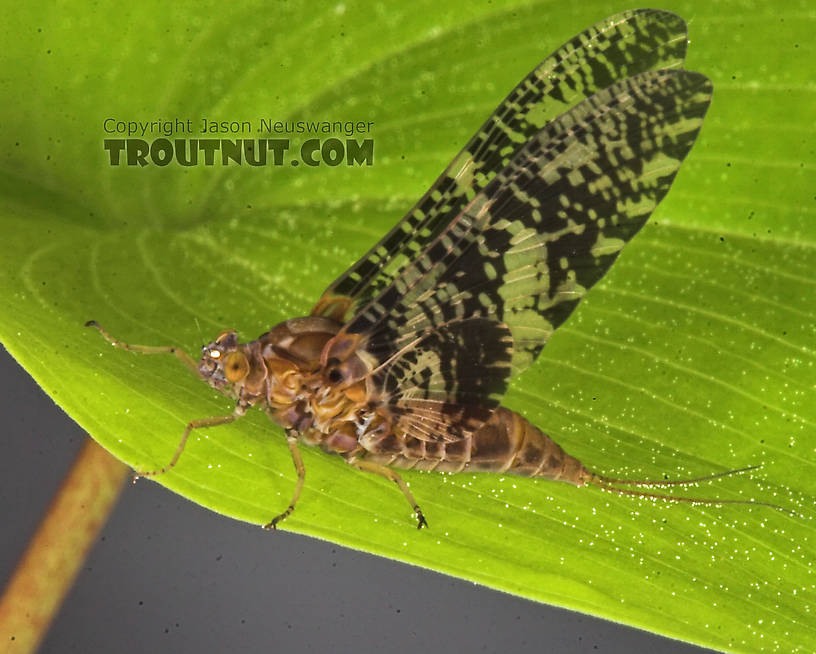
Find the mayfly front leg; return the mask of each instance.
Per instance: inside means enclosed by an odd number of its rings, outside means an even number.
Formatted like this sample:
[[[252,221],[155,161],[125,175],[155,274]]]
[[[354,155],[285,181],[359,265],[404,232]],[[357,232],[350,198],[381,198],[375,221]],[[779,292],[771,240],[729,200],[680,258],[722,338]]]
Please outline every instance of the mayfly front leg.
[[[428,526],[427,522],[420,508],[414,498],[407,485],[398,473],[387,467],[373,462],[357,459],[348,459],[348,463],[361,470],[378,474],[396,483],[411,506],[417,518],[417,529]]]
[[[190,434],[195,429],[210,427],[231,423],[243,414],[247,410],[239,405],[233,414],[206,418],[194,420],[188,423],[172,458],[168,464],[159,469],[148,471],[137,471],[133,478],[135,482],[139,477],[155,476],[164,473],[174,467],[183,451]],[[107,341],[118,348],[142,354],[171,354],[175,356],[189,369],[197,376],[201,377],[197,362],[184,351],[174,346],[150,346],[129,344],[112,338],[105,329],[93,319],[85,323],[86,327],[95,327]]]
[[[300,452],[297,445],[297,436],[295,432],[287,430],[287,441],[297,475],[296,487],[289,505],[285,511],[277,516],[262,528],[269,530],[277,529],[277,524],[290,515],[294,510],[302,489],[305,478],[305,469]]]
[[[133,345],[118,341],[110,336],[105,329],[94,320],[90,320],[85,323],[86,327],[95,327],[107,341],[118,348],[143,354],[171,354],[175,356],[189,369],[197,376],[200,376],[197,364],[186,352],[173,346],[155,346]]]

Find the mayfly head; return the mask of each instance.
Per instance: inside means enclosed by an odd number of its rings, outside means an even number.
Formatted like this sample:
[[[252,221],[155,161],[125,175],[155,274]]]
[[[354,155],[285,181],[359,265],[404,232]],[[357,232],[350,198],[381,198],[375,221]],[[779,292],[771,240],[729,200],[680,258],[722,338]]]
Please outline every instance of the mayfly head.
[[[237,384],[244,381],[250,371],[250,363],[238,342],[237,332],[230,330],[222,331],[214,341],[202,347],[202,355],[197,368],[201,377],[213,387],[219,390],[224,390],[225,386]]]

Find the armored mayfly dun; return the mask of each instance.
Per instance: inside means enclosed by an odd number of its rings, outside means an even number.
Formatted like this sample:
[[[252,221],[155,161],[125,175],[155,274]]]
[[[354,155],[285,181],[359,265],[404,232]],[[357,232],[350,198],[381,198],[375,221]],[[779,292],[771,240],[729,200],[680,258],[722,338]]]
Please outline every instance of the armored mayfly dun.
[[[610,267],[626,243],[639,231],[666,193],[697,136],[711,99],[712,83],[703,75],[682,69],[687,44],[686,25],[679,16],[660,10],[635,10],[619,13],[585,30],[554,52],[515,87],[426,193],[390,232],[327,288],[308,316],[286,320],[252,341],[241,343],[235,331],[225,331],[204,347],[198,362],[178,348],[131,345],[112,338],[96,321],[88,321],[114,346],[145,354],[173,354],[196,375],[237,402],[232,414],[190,421],[171,460],[161,469],[137,473],[141,476],[163,474],[175,466],[193,430],[232,422],[256,405],[284,430],[298,478],[290,504],[264,527],[273,528],[296,508],[306,474],[297,444],[317,445],[357,468],[382,475],[398,484],[422,527],[427,521],[410,491],[394,468],[452,472],[489,471],[563,481],[579,486],[590,484],[616,493],[686,502],[764,504],[747,500],[700,499],[635,490],[627,486],[681,485],[744,471],[751,467],[676,482],[617,479],[593,472],[521,415],[500,405],[510,379],[533,363],[551,336]]]

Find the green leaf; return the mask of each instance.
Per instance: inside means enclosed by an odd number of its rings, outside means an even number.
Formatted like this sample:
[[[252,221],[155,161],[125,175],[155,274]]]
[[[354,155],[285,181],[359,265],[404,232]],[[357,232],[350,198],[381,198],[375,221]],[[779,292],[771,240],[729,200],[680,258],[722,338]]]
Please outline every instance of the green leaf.
[[[192,377],[171,357],[140,356],[113,349],[82,323],[94,318],[124,342],[180,345],[192,352],[227,326],[251,339],[283,319],[306,314],[321,291],[410,207],[511,87],[549,52],[582,29],[621,8],[610,3],[420,3],[390,9],[379,3],[346,1],[328,9],[295,2],[275,9],[247,2],[202,6],[100,3],[87,13],[25,5],[6,17],[0,63],[6,101],[0,109],[3,342],[52,397],[101,444],[137,469],[166,464],[188,420],[231,412],[231,404]],[[493,475],[405,474],[431,525],[419,533],[394,485],[351,469],[341,459],[311,450],[304,452],[308,480],[297,510],[283,527],[729,652],[815,651],[813,558],[814,446],[816,192],[812,66],[816,13],[805,0],[777,5],[691,0],[667,6],[689,20],[691,37],[687,67],[712,77],[716,95],[698,143],[652,221],[505,398],[508,406],[522,412],[593,470],[619,477],[689,477],[758,463],[761,470],[687,490],[700,497],[749,498],[781,504],[796,515],[759,507],[658,503],[585,488]],[[103,121],[116,120],[372,120],[376,162],[370,167],[109,166]],[[218,512],[261,525],[286,506],[296,478],[281,431],[257,410],[243,419],[192,437],[177,467],[158,482]]]

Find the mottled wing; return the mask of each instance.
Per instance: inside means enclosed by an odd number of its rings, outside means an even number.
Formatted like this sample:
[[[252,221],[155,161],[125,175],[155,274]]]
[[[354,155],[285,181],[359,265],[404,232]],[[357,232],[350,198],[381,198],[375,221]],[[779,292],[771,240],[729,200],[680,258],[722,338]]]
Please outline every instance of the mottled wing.
[[[358,348],[384,368],[394,356],[456,322],[482,318],[507,326],[513,338],[511,366],[503,368],[508,376],[530,365],[556,328],[566,319],[589,288],[604,275],[625,244],[643,225],[668,190],[681,163],[694,143],[710,101],[712,87],[706,76],[686,71],[651,71],[626,79],[592,96],[544,127],[476,197],[402,270],[399,275],[345,325],[339,335],[357,335]],[[403,417],[405,391],[421,393],[428,387],[418,375],[403,379],[402,396],[393,390],[383,396],[384,405],[392,408],[399,430],[425,438]],[[437,338],[434,342],[441,363],[467,355],[467,348],[453,348],[453,338]],[[455,370],[455,385],[469,384],[460,375],[479,375],[478,365]],[[482,406],[493,409],[499,403],[495,394],[483,396]],[[429,363],[428,378],[442,374],[441,364]],[[439,413],[448,414],[456,411],[442,406]],[[451,393],[448,403],[462,403]]]
[[[685,56],[687,40],[685,23],[678,15],[660,10],[640,9],[619,13],[591,27],[570,40],[548,57],[514,88],[423,197],[389,233],[326,290],[313,310],[311,315],[321,315],[345,322],[375,297],[408,267],[415,257],[440,235],[448,225],[479,192],[484,190],[529,140],[533,139],[543,126],[582,100],[620,80],[648,70],[681,68]]]
[[[408,433],[424,440],[455,440],[470,433],[487,420],[506,390],[513,351],[513,340],[509,328],[491,318],[479,317],[443,323],[416,335],[413,341],[387,360],[373,376],[374,383],[386,401],[391,417],[402,433]]]

